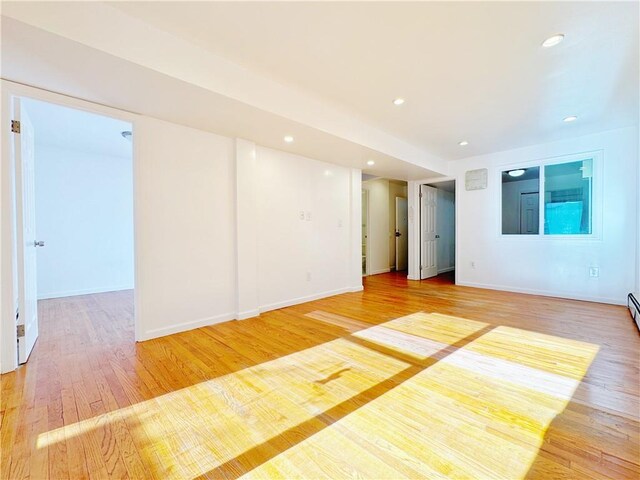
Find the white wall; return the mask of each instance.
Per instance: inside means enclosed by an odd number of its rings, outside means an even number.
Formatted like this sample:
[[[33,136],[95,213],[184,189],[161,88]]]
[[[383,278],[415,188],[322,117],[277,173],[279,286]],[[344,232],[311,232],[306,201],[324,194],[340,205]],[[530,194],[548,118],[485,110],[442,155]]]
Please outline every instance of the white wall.
[[[256,189],[258,200],[256,214],[258,241],[258,294],[260,312],[318,297],[348,291],[350,287],[350,241],[351,169],[341,167],[283,152],[262,147],[256,147],[257,182]]]
[[[638,128],[626,128],[547,144],[539,145],[451,162],[452,173],[457,177],[457,185],[464,186],[464,171],[479,168],[489,168],[489,184],[486,190],[466,191],[463,187],[457,189],[458,219],[457,280],[459,284],[615,303],[624,303],[626,294],[634,289],[637,264],[637,206]],[[594,206],[599,202],[603,207],[601,239],[557,238],[541,236],[500,236],[500,172],[504,166],[597,150],[602,150],[603,172],[603,199],[594,198]],[[589,278],[589,266],[599,266],[600,278]]]
[[[437,265],[438,273],[450,271],[455,268],[455,193],[439,189],[437,189],[436,231],[440,237],[437,243]]]
[[[369,264],[369,274],[373,275],[390,271],[389,248],[390,239],[389,190],[389,180],[385,179],[375,179],[366,181],[362,183],[362,188],[368,191],[369,199],[369,254],[367,260]]]
[[[235,162],[234,143],[232,139],[143,116],[134,126],[136,227],[137,286],[136,290],[139,340],[151,338],[235,318],[236,301],[235,184]]]
[[[396,206],[395,201],[396,197],[407,198],[407,187],[406,183],[401,184],[394,181],[389,181],[389,206],[388,204],[389,211],[389,265],[390,269],[394,269],[396,264],[396,247],[395,236],[396,214]]]
[[[45,241],[45,247],[37,249],[38,298],[47,298],[134,288],[133,239],[133,207],[132,158],[103,155],[95,152],[74,150],[36,144],[35,155],[36,228],[38,240]]]
[[[138,281],[140,338],[145,339],[237,318],[247,318],[268,310],[362,288],[359,270],[360,216],[353,211],[359,208],[360,183],[352,180],[362,175],[359,171],[257,146],[245,140],[232,139],[144,117],[138,122],[134,135],[138,156],[136,175]]]

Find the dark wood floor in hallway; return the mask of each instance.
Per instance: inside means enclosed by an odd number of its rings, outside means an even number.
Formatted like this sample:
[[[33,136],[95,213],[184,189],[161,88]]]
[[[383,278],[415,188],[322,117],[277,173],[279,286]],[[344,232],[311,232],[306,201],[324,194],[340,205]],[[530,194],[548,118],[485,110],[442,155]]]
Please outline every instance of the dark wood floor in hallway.
[[[133,332],[133,293],[126,291],[40,301],[40,337],[27,365],[1,377],[1,479],[155,478],[413,478],[638,478],[640,474],[640,337],[624,307],[454,286],[450,274],[420,282],[408,281],[400,272],[365,278],[365,292],[350,293],[266,313],[254,319],[233,321],[136,344]]]

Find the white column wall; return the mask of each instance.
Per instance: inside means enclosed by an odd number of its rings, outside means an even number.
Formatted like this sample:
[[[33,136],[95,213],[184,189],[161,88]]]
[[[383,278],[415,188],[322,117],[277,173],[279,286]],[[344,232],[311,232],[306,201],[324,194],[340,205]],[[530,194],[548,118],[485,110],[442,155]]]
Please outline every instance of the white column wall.
[[[228,138],[143,116],[134,126],[134,197],[135,201],[136,309],[138,340],[148,339],[232,319],[236,317],[235,178],[234,140]]]
[[[259,179],[257,177],[256,147],[254,143],[243,139],[236,139],[236,220],[237,276],[237,319],[244,319],[259,315],[258,278],[258,239],[257,206],[259,201],[258,190]]]

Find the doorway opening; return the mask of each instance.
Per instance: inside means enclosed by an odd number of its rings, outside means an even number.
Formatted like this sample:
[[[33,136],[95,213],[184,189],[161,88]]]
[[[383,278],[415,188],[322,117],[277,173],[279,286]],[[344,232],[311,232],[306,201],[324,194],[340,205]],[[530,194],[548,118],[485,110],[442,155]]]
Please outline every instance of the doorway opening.
[[[16,261],[18,309],[16,319],[18,337],[17,348],[18,364],[26,363],[38,337],[40,329],[39,314],[43,309],[60,308],[72,304],[65,299],[82,295],[102,295],[94,300],[96,304],[110,302],[110,292],[118,292],[115,298],[121,306],[124,297],[133,306],[134,269],[132,124],[122,120],[24,97],[13,97],[14,130],[13,151],[16,169],[15,209],[16,217]]]
[[[384,178],[363,174],[362,189],[362,239],[363,275],[374,275],[386,273],[393,271],[406,271],[408,267],[408,231],[407,182],[399,180]]]
[[[420,280],[437,277],[438,282],[455,283],[455,193],[456,185],[455,180],[445,180],[420,186]]]
[[[362,231],[361,235],[362,241],[362,276],[367,276],[369,273],[369,264],[367,260],[368,256],[368,251],[369,223],[369,199],[368,190],[362,189]]]
[[[395,271],[402,271],[407,270],[408,262],[408,204],[406,196],[402,197],[396,196],[394,200],[395,202],[395,229],[394,233],[395,249]]]

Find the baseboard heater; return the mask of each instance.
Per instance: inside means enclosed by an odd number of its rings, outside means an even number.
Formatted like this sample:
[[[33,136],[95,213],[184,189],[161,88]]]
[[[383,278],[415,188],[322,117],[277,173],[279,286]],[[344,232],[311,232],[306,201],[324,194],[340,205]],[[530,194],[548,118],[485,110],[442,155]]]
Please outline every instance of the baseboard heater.
[[[638,328],[640,331],[640,304],[637,298],[630,292],[627,299],[628,308],[632,317]]]

